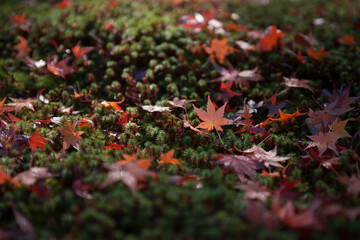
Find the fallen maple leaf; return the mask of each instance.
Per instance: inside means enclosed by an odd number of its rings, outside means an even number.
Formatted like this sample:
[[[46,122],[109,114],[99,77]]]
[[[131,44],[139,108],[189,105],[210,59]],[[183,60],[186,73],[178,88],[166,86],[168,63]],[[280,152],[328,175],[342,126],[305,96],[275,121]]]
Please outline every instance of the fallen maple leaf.
[[[75,58],[78,58],[83,56],[89,52],[95,49],[93,48],[95,47],[81,47],[79,43],[74,47],[73,46],[72,51]]]
[[[174,151],[175,150],[171,150],[165,154],[161,153],[161,159],[159,163],[162,164],[168,163],[176,165],[181,165],[180,161],[178,159],[174,158],[173,159]]]
[[[345,127],[348,121],[349,121],[348,119],[343,121],[342,121],[337,118],[336,119],[330,126],[330,131],[332,131],[334,138],[338,138],[337,139],[344,137],[351,137],[351,136],[345,129]]]
[[[25,21],[26,21],[27,14],[28,13],[24,12],[20,15],[14,16],[10,16],[9,18],[12,23],[15,24],[20,24],[24,22]]]
[[[257,200],[259,200],[265,203],[266,199],[270,196],[271,196],[271,190],[269,189],[265,186],[259,184],[259,182],[256,182],[250,181],[245,184],[236,185],[234,188],[239,189],[245,192],[244,197],[244,199]]]
[[[258,161],[264,163],[265,166],[269,168],[271,166],[283,168],[285,166],[283,166],[277,162],[282,162],[290,159],[290,157],[282,157],[277,155],[277,147],[269,151],[266,151],[258,145],[254,145],[254,146],[242,152],[252,156]]]
[[[250,201],[248,200],[244,203],[246,203],[245,217],[253,224],[257,226],[263,226],[269,229],[279,228],[280,222],[274,214],[269,211],[258,201]]]
[[[6,183],[7,181],[17,186],[20,186],[19,182],[14,179],[10,176],[0,167],[0,185],[2,185]]]
[[[243,124],[243,128],[242,126],[241,132],[245,132],[247,128],[251,127],[252,123],[251,117],[253,116],[249,111],[249,110],[246,104],[244,102],[244,113],[240,114],[239,116],[245,119],[242,123]]]
[[[327,91],[323,91],[327,98],[330,102],[331,103],[327,105],[325,110],[329,113],[335,115],[340,115],[353,109],[350,105],[353,101],[359,98],[360,97],[349,97],[351,84],[350,84],[344,89],[340,88],[342,89],[339,90],[335,88],[335,90],[333,94],[332,94]]]
[[[12,210],[15,217],[16,222],[20,228],[22,233],[21,236],[27,239],[35,239],[35,230],[33,224],[16,208],[15,204],[12,204]]]
[[[284,113],[280,110],[279,109],[280,118],[274,119],[272,117],[271,121],[278,121],[282,122],[282,124],[283,126],[286,122],[291,121],[291,123],[294,123],[295,121],[295,117],[297,117],[307,114],[305,113],[300,113],[298,109],[297,110],[296,112],[292,114],[286,113]]]
[[[125,99],[122,100],[117,102],[112,101],[114,102],[103,101],[102,100],[101,105],[108,109],[113,108],[122,112],[124,112],[120,106],[117,104],[121,104]]]
[[[303,63],[305,66],[307,63],[303,57],[301,51],[299,47],[297,54],[297,57],[300,63]]]
[[[235,172],[240,181],[245,181],[245,176],[249,177],[252,180],[257,170],[261,169],[265,167],[265,165],[248,156],[236,155],[220,155],[220,157],[218,161],[216,161],[216,164],[222,164],[226,170],[231,170]]]
[[[167,102],[172,105],[172,106],[181,108],[185,109],[186,104],[188,103],[195,102],[195,100],[192,100],[180,99],[177,97],[176,97],[172,100],[168,100]]]
[[[323,230],[324,227],[317,217],[314,211],[314,207],[300,213],[296,213],[294,208],[293,201],[288,200],[283,206],[281,205],[280,198],[276,196],[274,200],[273,199],[272,210],[273,214],[286,226],[290,228],[297,229],[310,229]]]
[[[186,28],[194,29],[197,32],[202,31],[200,30],[208,26],[208,24],[213,18],[213,9],[208,10],[210,11],[202,11],[202,14],[198,13],[195,13],[195,16],[191,15],[192,16],[182,16],[179,22],[179,23],[176,24]]]
[[[312,81],[308,80],[300,80],[296,78],[291,78],[283,77],[284,81],[285,81],[284,84],[285,85],[289,87],[299,88],[303,88],[307,89],[312,92],[314,92],[313,91],[309,85],[307,84]]]
[[[145,177],[150,176],[154,176],[155,174],[151,171],[148,170],[144,168],[139,167],[137,163],[131,163],[124,165],[122,165],[115,163],[105,167],[110,170],[107,174],[107,176],[105,180],[99,185],[99,188],[103,189],[104,188],[110,184],[120,181],[124,183],[130,190],[132,194],[135,194],[137,190],[137,186],[139,181],[144,180]]]
[[[44,148],[45,146],[45,142],[48,141],[48,140],[43,137],[38,136],[40,129],[39,129],[31,135],[28,141],[29,145],[29,146],[33,151],[37,151],[37,148]]]
[[[87,65],[87,58],[86,54],[91,51],[94,50],[94,47],[81,47],[79,43],[74,47],[73,46],[72,51],[75,58],[74,61],[75,63],[77,59],[82,59],[80,60],[84,61],[84,65]]]
[[[71,6],[72,4],[71,0],[64,0],[61,2],[56,4],[56,7],[59,9],[64,9]]]
[[[261,74],[258,73],[258,69],[256,66],[254,69],[250,70],[238,71],[240,70],[232,69],[228,70],[218,65],[214,64],[213,64],[215,68],[216,71],[222,75],[222,76],[216,79],[212,80],[213,81],[230,82],[234,82],[240,89],[244,86],[248,88],[250,87],[249,81],[250,82],[256,82],[264,79]]]
[[[248,43],[244,41],[240,40],[235,42],[238,47],[243,50],[249,52],[249,51],[253,51],[255,48],[255,46]]]
[[[264,37],[262,38],[261,39],[257,45],[258,50],[261,52],[267,51],[271,51],[277,48],[282,44],[281,39],[282,38],[286,35],[274,25],[268,28]]]
[[[27,14],[26,12],[25,12],[20,15],[14,16],[10,16],[9,19],[10,20],[12,24],[11,25],[12,28],[16,28],[18,27],[23,30],[29,32],[29,28],[28,26],[31,21],[27,19],[26,20]]]
[[[336,118],[336,116],[332,114],[330,114],[324,110],[314,111],[310,108],[308,114],[309,118],[306,119],[307,122],[311,132],[313,133],[311,134],[317,135],[319,130],[320,130],[323,132],[327,132],[328,130],[328,125],[333,122]]]
[[[71,124],[66,118],[65,122],[66,126],[63,126],[65,127],[59,129],[60,132],[64,139],[63,140],[63,146],[62,151],[66,150],[67,149],[71,146],[72,146],[77,150],[79,150],[79,143],[82,139],[81,135],[85,132],[81,131],[76,131],[76,123]]]
[[[268,101],[264,96],[265,105],[268,109],[269,110],[269,114],[272,115],[282,109],[287,104],[284,102],[277,102],[277,94],[278,90],[276,90],[275,94],[271,97],[270,97]]]
[[[236,96],[240,96],[243,94],[239,93],[235,93],[231,88],[233,84],[233,82],[229,82],[227,83],[221,82],[220,88],[220,92],[221,91],[223,92],[219,94],[217,99],[219,100],[221,99],[225,102],[227,102],[232,98]]]
[[[67,64],[70,59],[71,58],[68,58],[64,59],[59,62],[58,61],[57,56],[51,60],[50,56],[47,60],[47,68],[49,71],[55,75],[65,78],[66,76],[67,75],[77,71],[73,67],[69,66],[67,66]]]
[[[20,42],[13,47],[13,49],[17,50],[18,52],[15,57],[17,59],[21,59],[29,55],[31,49],[28,45],[27,40],[21,36],[18,36],[18,38]]]
[[[301,33],[296,33],[294,36],[294,38],[295,42],[301,45],[309,48],[313,46],[313,45],[317,43],[317,41],[313,36],[311,32],[307,35],[305,35]]]
[[[35,184],[38,179],[45,179],[60,176],[57,174],[49,173],[48,168],[33,167],[26,171],[20,173],[15,176],[14,179],[15,180],[28,186]]]
[[[212,40],[211,43],[210,47],[206,46],[204,46],[205,51],[209,54],[210,60],[215,63],[217,59],[220,64],[224,64],[226,55],[230,54],[230,53],[234,52],[234,48],[231,47],[227,45],[227,39],[225,38],[221,40],[215,39]]]
[[[10,112],[14,111],[14,108],[10,107],[5,107],[3,106],[6,99],[6,96],[0,103],[0,119],[2,124],[3,122],[6,126],[8,121],[12,122],[17,121],[21,122],[23,121],[19,119],[14,116],[15,115],[10,114]]]
[[[143,158],[139,158],[136,153],[129,155],[131,154],[127,154],[123,153],[122,156],[124,159],[117,162],[116,163],[123,166],[123,165],[134,164],[136,165],[136,167],[146,170],[151,166],[151,162],[153,161],[153,158],[149,158],[145,159]]]
[[[311,48],[312,49],[307,49],[306,51],[308,55],[309,56],[321,62],[324,60],[322,59],[328,57],[328,53],[324,51],[324,48],[318,49],[320,50],[315,51]]]
[[[110,148],[113,149],[119,150],[121,149],[125,149],[127,147],[131,147],[131,145],[122,145],[113,143],[109,143],[106,147],[105,145],[105,150],[109,150]]]
[[[88,192],[91,188],[91,186],[83,183],[82,182],[80,179],[76,179],[78,180],[73,181],[72,186],[73,189],[75,194],[80,197],[88,200],[92,200],[94,197],[93,195]]]
[[[304,149],[307,149],[313,147],[317,147],[319,151],[319,156],[321,156],[327,149],[331,149],[332,150],[337,154],[338,154],[335,143],[336,143],[339,138],[346,137],[351,137],[347,131],[345,129],[346,124],[349,120],[340,121],[337,117],[336,119],[330,126],[329,131],[325,133],[321,132],[320,131],[318,135],[307,136],[314,142],[312,142]]]
[[[10,99],[14,102],[12,103],[6,104],[6,106],[10,106],[14,107],[15,113],[15,114],[23,108],[25,107],[33,111],[35,111],[34,107],[35,99],[31,98],[25,99],[26,100],[19,98],[20,99],[12,98],[10,96]]]
[[[44,67],[46,66],[46,62],[43,60],[42,59],[38,60],[34,60],[28,57],[25,58],[21,60],[23,61],[23,62],[29,70],[38,71],[42,73],[42,72],[46,72],[45,68]]]
[[[335,144],[338,138],[331,132],[323,133],[324,132],[319,132],[319,135],[308,136],[312,141],[305,149],[311,148],[313,147],[317,147],[320,156],[328,149],[330,149],[336,153],[337,155],[338,153],[338,152]]]
[[[120,6],[120,2],[119,2],[115,0],[109,0],[108,5],[110,7],[119,7]]]
[[[144,110],[148,112],[162,112],[166,111],[171,112],[171,111],[170,107],[157,106],[149,105],[137,105],[139,106]]]
[[[356,42],[354,38],[354,36],[346,35],[342,36],[342,37],[338,39],[338,42],[345,45],[351,46],[355,43],[356,45]]]
[[[339,176],[338,179],[341,183],[347,186],[347,192],[350,196],[352,194],[354,195],[354,199],[356,199],[360,192],[360,177],[356,175],[351,175],[353,176],[349,177],[346,175],[342,176]]]
[[[196,128],[200,128],[205,129],[208,131],[215,129],[222,132],[223,131],[221,126],[226,125],[229,121],[229,119],[223,118],[225,108],[227,103],[226,103],[216,111],[215,110],[214,104],[210,101],[210,96],[208,96],[207,110],[205,111],[201,109],[197,108],[193,105],[194,108],[196,112],[199,117],[203,122],[199,124]]]

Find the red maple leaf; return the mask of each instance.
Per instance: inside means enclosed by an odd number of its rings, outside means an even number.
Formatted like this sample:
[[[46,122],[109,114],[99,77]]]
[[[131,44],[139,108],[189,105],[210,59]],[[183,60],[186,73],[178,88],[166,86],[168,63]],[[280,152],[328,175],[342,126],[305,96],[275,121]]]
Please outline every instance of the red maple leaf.
[[[220,89],[221,92],[222,90],[222,93],[220,93],[217,99],[217,100],[221,99],[225,102],[227,102],[232,98],[236,96],[240,96],[243,94],[239,93],[235,93],[231,88],[233,84],[233,82],[229,82],[227,83],[221,82]]]
[[[48,57],[47,64],[47,69],[52,73],[63,78],[64,78],[69,74],[70,74],[77,71],[72,67],[67,65],[70,59],[70,58],[63,59],[59,63],[57,57],[56,57],[51,60]]]
[[[328,54],[325,50],[324,52],[324,48],[318,49],[320,50],[315,51],[311,48],[312,49],[307,49],[306,51],[308,55],[309,56],[321,62],[324,60],[322,59],[328,57]]]
[[[257,45],[258,50],[261,52],[267,51],[271,51],[279,47],[282,43],[281,38],[282,38],[286,35],[274,25],[268,28],[264,37],[262,38],[261,39]]]
[[[61,2],[56,4],[55,6],[59,9],[64,9],[71,6],[72,4],[71,0],[64,0]]]
[[[29,145],[29,146],[33,151],[37,151],[37,148],[44,148],[45,146],[45,142],[48,141],[48,140],[43,137],[37,135],[39,134],[40,129],[39,129],[31,135],[28,141]]]
[[[264,168],[265,166],[264,164],[259,162],[248,156],[236,155],[220,155],[218,161],[216,161],[216,164],[222,164],[226,170],[231,170],[235,172],[240,181],[245,181],[245,176],[249,177],[252,180],[257,170]]]

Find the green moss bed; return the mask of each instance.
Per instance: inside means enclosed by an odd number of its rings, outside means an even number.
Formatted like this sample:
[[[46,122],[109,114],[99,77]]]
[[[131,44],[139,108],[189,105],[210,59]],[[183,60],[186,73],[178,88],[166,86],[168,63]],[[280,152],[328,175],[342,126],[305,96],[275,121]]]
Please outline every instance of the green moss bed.
[[[0,239],[287,239],[360,239],[360,169],[359,165],[360,111],[360,2],[356,0],[266,1],[116,0],[28,1],[0,0],[0,90],[0,120]],[[175,98],[183,99],[185,103],[171,102]]]

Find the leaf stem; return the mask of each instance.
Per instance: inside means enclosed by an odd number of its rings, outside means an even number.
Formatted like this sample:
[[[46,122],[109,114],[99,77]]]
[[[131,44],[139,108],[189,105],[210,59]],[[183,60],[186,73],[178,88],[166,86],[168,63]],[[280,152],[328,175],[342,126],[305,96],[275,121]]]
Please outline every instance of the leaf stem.
[[[224,142],[223,142],[217,129],[214,127],[221,142],[224,147]]]
[[[35,152],[32,150],[32,152],[30,164],[29,168],[31,169],[33,167],[34,159]]]

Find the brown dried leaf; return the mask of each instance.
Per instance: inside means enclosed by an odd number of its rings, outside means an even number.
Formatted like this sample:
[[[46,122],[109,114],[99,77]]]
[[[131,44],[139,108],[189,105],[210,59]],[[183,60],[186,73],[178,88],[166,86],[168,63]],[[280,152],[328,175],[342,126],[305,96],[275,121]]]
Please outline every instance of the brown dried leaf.
[[[14,178],[14,180],[18,181],[24,184],[29,186],[35,184],[38,179],[45,179],[60,176],[57,174],[49,173],[48,168],[44,168],[34,167],[28,170],[17,174]]]
[[[66,150],[67,149],[71,146],[72,146],[76,149],[79,150],[79,143],[82,139],[81,135],[85,132],[81,131],[76,131],[76,123],[71,124],[66,118],[65,126],[64,127],[59,129],[60,132],[64,139],[63,140],[63,146],[62,151]]]
[[[309,80],[300,80],[296,78],[291,78],[283,77],[284,81],[285,81],[284,84],[285,85],[289,87],[300,88],[305,88],[312,92],[314,91],[311,88],[308,84],[311,81]]]
[[[30,98],[26,99],[25,100],[20,98],[19,99],[8,97],[14,102],[5,105],[8,106],[14,107],[15,113],[15,114],[23,108],[25,107],[33,111],[35,111],[34,107],[35,99]]]
[[[258,145],[254,145],[253,147],[244,151],[243,152],[251,156],[258,161],[264,163],[265,166],[268,167],[272,166],[277,167],[283,168],[285,166],[283,166],[277,162],[282,162],[290,159],[290,157],[282,157],[277,155],[277,147],[269,151],[266,151]]]
[[[261,169],[265,167],[263,163],[261,163],[254,159],[248,156],[236,155],[220,155],[220,159],[215,163],[218,164],[222,164],[226,170],[231,170],[235,172],[240,181],[244,182],[246,180],[245,176],[249,177],[252,180],[257,170]]]
[[[191,100],[181,99],[181,100],[177,97],[176,97],[172,100],[168,100],[168,103],[175,107],[177,107],[185,109],[185,107],[187,103],[195,102],[195,100]]]

